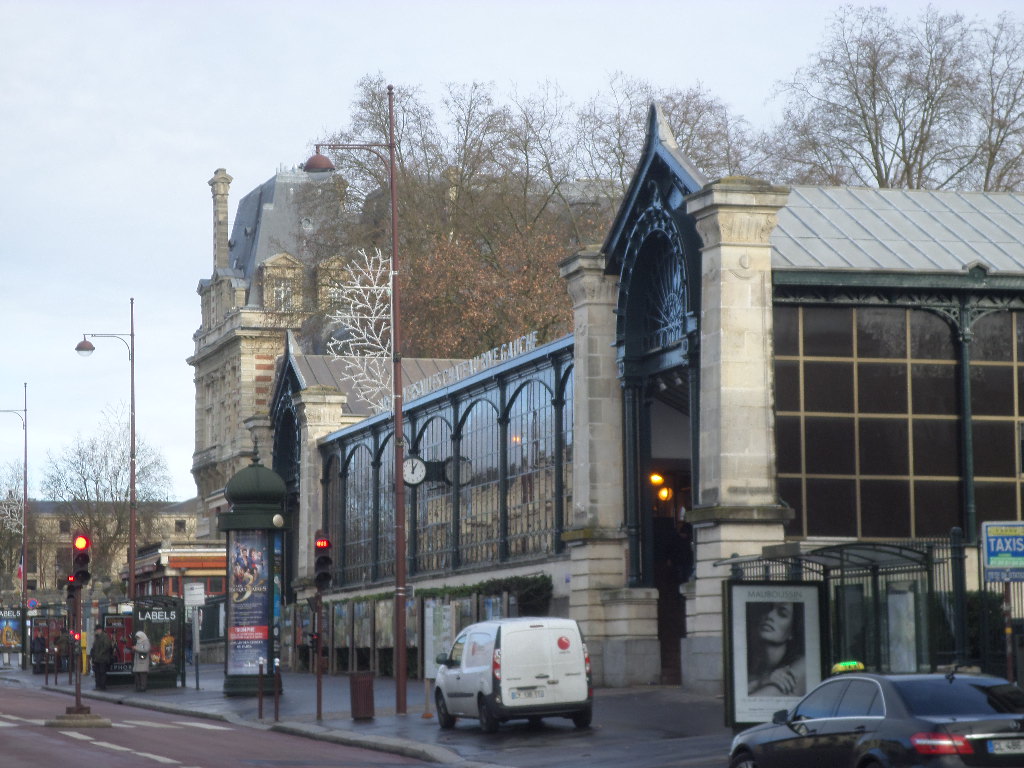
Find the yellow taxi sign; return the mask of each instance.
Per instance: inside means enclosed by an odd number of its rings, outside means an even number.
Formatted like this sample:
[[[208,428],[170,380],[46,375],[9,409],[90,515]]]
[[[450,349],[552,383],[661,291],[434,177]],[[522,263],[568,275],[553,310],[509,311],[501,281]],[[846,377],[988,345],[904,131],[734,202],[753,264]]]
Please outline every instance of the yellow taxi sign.
[[[831,674],[833,675],[850,672],[863,671],[865,668],[864,664],[855,660],[849,660],[835,663],[831,669]]]

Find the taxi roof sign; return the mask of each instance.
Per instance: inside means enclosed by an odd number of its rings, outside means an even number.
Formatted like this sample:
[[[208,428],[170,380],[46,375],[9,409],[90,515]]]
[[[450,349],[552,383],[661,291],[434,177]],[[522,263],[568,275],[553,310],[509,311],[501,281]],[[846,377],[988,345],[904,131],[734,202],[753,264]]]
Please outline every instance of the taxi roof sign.
[[[863,671],[865,668],[864,664],[855,660],[849,660],[835,663],[831,669],[831,674],[835,675],[848,672]]]

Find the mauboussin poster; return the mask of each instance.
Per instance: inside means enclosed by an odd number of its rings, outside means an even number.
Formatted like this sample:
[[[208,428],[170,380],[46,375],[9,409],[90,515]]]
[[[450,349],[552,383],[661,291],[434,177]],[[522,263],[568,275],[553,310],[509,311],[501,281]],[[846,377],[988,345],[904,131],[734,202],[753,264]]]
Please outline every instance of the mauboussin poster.
[[[270,657],[270,585],[268,580],[270,557],[268,536],[265,530],[228,530],[229,595],[227,601],[227,674],[258,674],[261,658],[265,664]]]

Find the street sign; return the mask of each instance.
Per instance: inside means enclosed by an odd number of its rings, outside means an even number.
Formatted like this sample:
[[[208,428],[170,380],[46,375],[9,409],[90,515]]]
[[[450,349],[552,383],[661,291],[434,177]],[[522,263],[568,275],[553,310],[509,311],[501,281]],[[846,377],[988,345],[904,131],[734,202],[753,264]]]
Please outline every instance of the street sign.
[[[997,521],[983,523],[983,565],[986,581],[1006,582],[1011,581],[1024,581],[1024,521]]]
[[[205,603],[205,585],[202,583],[185,583],[184,588],[185,608],[203,607]]]

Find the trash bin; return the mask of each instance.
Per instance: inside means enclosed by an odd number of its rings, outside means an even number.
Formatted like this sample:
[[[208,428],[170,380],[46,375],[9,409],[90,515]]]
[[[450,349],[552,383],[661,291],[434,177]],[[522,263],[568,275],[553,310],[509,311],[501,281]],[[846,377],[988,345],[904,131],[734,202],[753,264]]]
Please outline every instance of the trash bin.
[[[349,674],[351,714],[352,719],[357,720],[374,718],[374,673],[370,671],[361,671]]]

